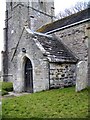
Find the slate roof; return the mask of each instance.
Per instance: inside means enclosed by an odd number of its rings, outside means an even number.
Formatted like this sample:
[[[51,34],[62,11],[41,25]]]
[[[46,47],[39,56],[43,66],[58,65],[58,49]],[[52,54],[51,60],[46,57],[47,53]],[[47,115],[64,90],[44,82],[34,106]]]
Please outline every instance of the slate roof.
[[[46,51],[47,52],[47,56],[50,62],[77,62],[77,59],[69,49],[67,49],[67,47],[60,41],[56,38],[52,37],[54,38],[50,38],[43,36],[37,36],[37,39],[39,42],[43,47]]]
[[[52,23],[46,25],[37,30],[39,32],[45,33],[55,29],[63,27],[77,22],[90,18],[90,8],[83,10],[77,13],[71,15],[62,19],[56,21]]]

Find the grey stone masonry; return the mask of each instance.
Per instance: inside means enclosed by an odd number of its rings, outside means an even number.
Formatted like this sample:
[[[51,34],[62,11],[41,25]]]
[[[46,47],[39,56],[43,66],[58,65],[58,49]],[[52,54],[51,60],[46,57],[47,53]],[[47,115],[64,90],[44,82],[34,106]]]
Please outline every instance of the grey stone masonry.
[[[54,7],[54,3],[53,1],[51,2],[43,2],[42,6],[41,4],[42,3],[37,0],[37,2],[29,1],[29,3],[27,2],[13,2],[13,0],[11,5],[11,2],[7,2],[6,5],[6,10],[8,14],[7,15],[7,19],[5,20],[8,25],[6,29],[7,29],[7,34],[8,40],[6,39],[4,43],[8,49],[4,53],[8,52],[7,53],[7,55],[8,57],[4,59],[5,62],[4,63],[6,63],[7,60],[8,65],[5,70],[9,71],[7,73],[8,76],[8,74],[12,75],[13,64],[16,63],[17,63],[17,58],[14,59],[16,59],[14,63],[12,62],[11,61],[12,58],[17,44],[19,40],[23,33],[22,34],[24,26],[27,21],[28,25],[28,26],[34,30],[36,30],[36,29],[44,24],[51,22],[51,7]],[[12,77],[10,76],[9,75],[9,80],[12,81]],[[53,14],[54,16],[54,12],[53,10]],[[3,66],[7,66],[5,64]],[[7,45],[6,43],[7,40]],[[15,67],[16,69],[16,64]],[[5,54],[4,56],[6,56]],[[33,17],[35,18],[32,18]]]
[[[88,22],[84,23],[68,28],[55,33],[58,38],[68,47],[72,50],[70,51],[73,51],[74,55],[77,56],[79,61],[86,61],[87,66],[88,64],[88,60],[89,54],[88,56],[89,45],[88,47],[89,35],[90,33],[89,33],[87,28],[88,24]],[[84,77],[86,82],[87,82],[88,75],[89,71],[88,72],[88,68],[85,69],[86,71],[87,72],[83,71],[82,75],[83,76],[84,73],[84,75],[85,76],[87,76],[87,77]],[[78,78],[75,80],[78,81]],[[80,75],[81,75],[81,74],[79,71]]]
[[[87,21],[64,29],[60,29],[60,31],[54,33],[54,35],[49,35],[45,33],[38,33],[41,31],[35,32],[44,25],[47,24],[46,26],[50,25],[49,23],[53,21],[54,15],[54,4],[53,0],[49,2],[45,0],[35,0],[38,2],[34,2],[34,0],[28,0],[28,2],[13,2],[13,0],[12,0],[12,4],[11,2],[7,2],[6,5],[6,10],[7,16],[5,22],[6,23],[5,30],[5,34],[6,36],[4,42],[4,46],[5,48],[2,55],[3,55],[3,80],[9,81],[13,82],[13,87],[15,92],[36,92],[49,89],[50,88],[54,88],[71,86],[76,84],[76,91],[78,91],[86,87],[87,71],[90,72],[87,70],[88,60],[88,37],[90,40],[90,34],[88,30],[90,28]],[[76,65],[78,61],[83,61],[85,62],[78,63],[77,68],[76,70]],[[66,26],[66,22],[64,20],[65,24]],[[77,76],[76,78],[76,74],[77,72]],[[53,28],[52,24],[51,25]]]
[[[89,45],[88,50],[88,84],[90,87],[90,22],[88,22],[87,27],[88,40],[88,47]]]
[[[30,19],[31,21],[30,26],[32,27],[29,27],[33,30],[36,30],[40,27],[53,21],[54,17],[54,9],[51,9],[54,7],[54,3],[53,0],[52,1],[51,3],[51,1],[47,1],[43,0],[38,2],[39,1],[37,0],[37,2],[32,2],[31,6],[29,3],[29,15],[31,16]],[[35,9],[32,9],[33,8]]]
[[[87,75],[87,62],[85,61],[80,61],[77,65],[77,70],[75,71],[77,71],[76,75],[77,73],[76,80],[76,92],[80,91],[86,88],[88,83],[87,78],[88,80]]]
[[[82,60],[85,61],[83,60],[87,61],[88,59],[88,36],[86,30],[87,32],[87,24],[89,23],[85,23],[81,24],[68,28],[55,33],[58,38],[67,46],[72,50],[70,51],[74,51],[72,52],[80,59],[78,60]]]
[[[41,91],[44,90],[49,89],[49,77],[48,62],[46,58],[45,58],[40,50],[35,43],[34,39],[36,39],[30,35],[24,30],[23,34],[17,49],[17,52],[16,52],[14,57],[12,61],[13,65],[12,63],[12,71],[11,71],[13,75],[13,81],[14,91],[17,92],[23,92],[24,90],[24,85],[25,81],[24,76],[24,72],[25,58],[29,58],[32,64],[33,68],[33,92]],[[22,52],[22,48],[25,48],[26,52],[27,53]]]
[[[42,0],[42,2],[37,0],[37,2],[32,1],[34,0],[29,0],[29,2],[13,2],[13,0],[12,0],[12,4],[11,2],[7,2],[6,5],[7,17],[5,21],[8,26],[6,26],[7,32],[7,38],[9,39],[5,39],[4,43],[5,49],[3,56],[3,69],[4,67],[3,76],[3,80],[9,81],[13,82],[14,91],[19,92],[25,91],[24,90],[24,86],[25,82],[24,77],[25,79],[24,73],[25,59],[28,58],[29,58],[32,64],[33,68],[33,92],[49,89],[49,81],[48,62],[46,58],[45,58],[40,50],[37,46],[32,35],[31,36],[26,32],[25,31],[24,26],[27,21],[27,23],[29,28],[30,28],[33,30],[35,30],[43,25],[52,21],[54,14],[54,8],[52,12],[52,9],[50,8],[54,7],[54,2],[52,1],[50,2],[46,1],[46,2]],[[24,49],[25,47],[26,53],[22,52],[23,47]],[[4,56],[6,56],[5,54],[7,51],[7,58]],[[8,64],[7,65],[9,66],[6,66],[6,60]],[[8,48],[6,51],[6,47]],[[7,70],[7,72],[4,71]]]
[[[8,11],[8,18],[10,19],[15,15],[14,13],[16,9],[18,9],[18,7],[20,7],[19,11],[18,10],[17,14],[19,13],[20,19],[21,21],[22,19],[24,23],[24,20],[28,21],[29,24],[31,29],[36,30],[40,27],[48,23],[52,22],[55,17],[54,16],[54,9],[51,8],[54,8],[54,2],[53,0],[48,2],[49,1],[41,0],[43,1],[35,0],[35,2],[32,0],[28,1],[30,2],[25,1],[27,2],[13,2],[12,0],[12,4],[9,2],[7,2],[6,7]],[[24,19],[25,18],[27,19]]]
[[[76,73],[75,72],[76,68],[75,64],[66,63],[65,65],[65,63],[63,64],[57,63],[59,64],[55,63],[50,63],[50,88],[58,88],[63,87],[72,86],[76,84]]]

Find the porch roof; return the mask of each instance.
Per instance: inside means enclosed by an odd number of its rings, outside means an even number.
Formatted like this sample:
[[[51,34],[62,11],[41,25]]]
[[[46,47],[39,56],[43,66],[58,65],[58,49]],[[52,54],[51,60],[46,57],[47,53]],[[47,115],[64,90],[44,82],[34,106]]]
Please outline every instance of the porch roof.
[[[42,46],[46,52],[47,53],[43,55],[46,55],[49,61],[52,62],[75,62],[73,63],[77,62],[78,59],[76,57],[70,49],[66,46],[59,40],[55,37],[50,38],[50,37],[36,35],[38,36],[36,38]]]

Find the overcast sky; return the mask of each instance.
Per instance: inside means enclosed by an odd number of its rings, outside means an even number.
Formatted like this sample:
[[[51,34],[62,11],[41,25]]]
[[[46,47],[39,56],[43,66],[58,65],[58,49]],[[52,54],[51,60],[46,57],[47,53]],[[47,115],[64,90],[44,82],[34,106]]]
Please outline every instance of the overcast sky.
[[[5,12],[5,0],[0,0],[0,71],[1,69],[1,52],[3,49],[3,30],[4,26]],[[90,0],[54,0],[55,10],[55,14],[58,14],[60,12],[58,11],[62,11],[66,8],[69,8],[75,4],[76,2],[85,1],[90,1]],[[48,0],[48,1],[49,1],[50,0]]]

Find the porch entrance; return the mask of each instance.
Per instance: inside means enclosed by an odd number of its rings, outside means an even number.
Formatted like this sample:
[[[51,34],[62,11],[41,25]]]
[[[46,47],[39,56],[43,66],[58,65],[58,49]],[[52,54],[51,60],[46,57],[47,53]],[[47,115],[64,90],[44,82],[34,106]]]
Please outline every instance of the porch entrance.
[[[30,60],[31,59],[26,58],[25,61],[24,75],[25,77],[24,84],[25,88],[25,92],[29,92],[32,93],[33,91],[33,69],[32,64]]]

